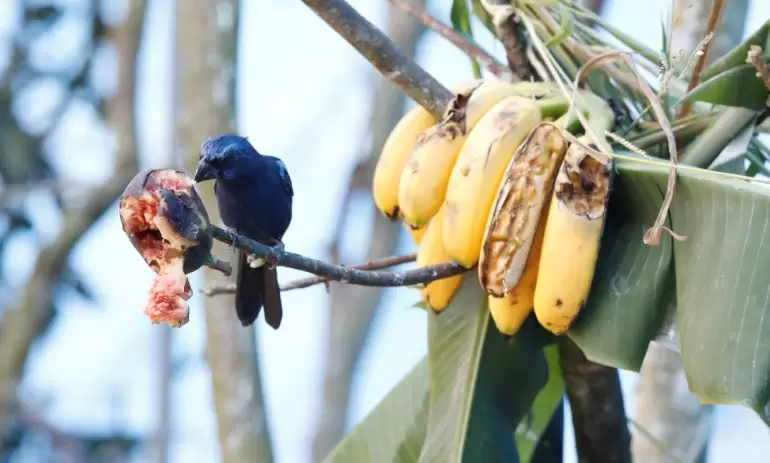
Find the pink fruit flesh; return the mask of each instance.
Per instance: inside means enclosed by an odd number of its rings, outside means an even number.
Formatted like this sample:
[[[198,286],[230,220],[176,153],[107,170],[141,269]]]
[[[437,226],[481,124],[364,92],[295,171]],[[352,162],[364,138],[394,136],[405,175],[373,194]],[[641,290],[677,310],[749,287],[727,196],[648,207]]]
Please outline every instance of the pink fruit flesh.
[[[149,299],[144,312],[150,319],[153,324],[165,323],[173,327],[180,327],[189,321],[189,308],[186,301],[191,295],[191,291],[187,291],[187,280],[182,268],[183,262],[181,258],[176,258],[163,267],[155,279],[151,288]]]
[[[164,239],[154,221],[160,201],[158,189],[162,188],[183,191],[191,189],[193,182],[184,175],[171,171],[157,171],[154,176],[153,181],[148,183],[139,198],[125,198],[119,212],[123,220],[125,231],[134,235],[138,241],[142,256],[157,273],[156,277],[151,287],[148,301],[144,312],[154,324],[165,323],[173,327],[179,327],[189,322],[189,309],[186,301],[192,296],[192,291],[183,270],[183,259],[179,253],[172,250],[168,240]]]

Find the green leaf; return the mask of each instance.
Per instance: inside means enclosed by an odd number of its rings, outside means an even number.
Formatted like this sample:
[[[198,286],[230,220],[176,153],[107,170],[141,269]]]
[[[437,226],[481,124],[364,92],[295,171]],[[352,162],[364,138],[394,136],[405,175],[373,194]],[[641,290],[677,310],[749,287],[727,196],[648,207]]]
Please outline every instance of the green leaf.
[[[561,20],[560,27],[556,34],[550,38],[544,44],[549,48],[557,46],[564,42],[568,38],[570,38],[573,32],[573,16],[569,9],[562,7],[560,11]]]
[[[749,64],[743,64],[723,72],[701,83],[681,98],[677,104],[693,101],[701,101],[714,104],[739,107],[755,110],[760,110],[766,107],[766,103],[769,92],[759,77],[757,77],[755,68]]]
[[[519,462],[514,430],[547,380],[547,366],[542,351],[542,342],[535,325],[531,323],[521,329],[510,344],[495,327],[487,310],[486,296],[474,275],[469,275],[464,282],[451,304],[440,314],[429,314],[430,410],[426,437],[420,458],[420,462],[452,462],[467,461],[490,462]]]
[[[495,28],[492,20],[492,16],[488,13],[479,0],[471,0],[472,10],[474,14],[481,22],[493,36],[497,37],[497,32]]]
[[[770,20],[768,20],[745,40],[730,51],[717,59],[701,74],[701,80],[705,82],[718,75],[735,68],[745,65],[748,53],[752,45],[758,45],[762,47],[766,56],[770,53]]]
[[[650,247],[641,242],[643,234],[654,222],[663,198],[663,191],[656,181],[656,175],[641,171],[628,175],[620,159],[616,164],[618,171],[608,207],[608,214],[593,283],[586,305],[568,333],[590,360],[615,367],[636,371],[640,368],[650,340],[663,325],[665,312],[658,308],[667,306],[673,295],[673,273],[671,269],[672,245],[670,236],[664,233],[658,246]]]
[[[717,164],[710,169],[719,172],[729,173],[739,175],[745,175],[747,170],[746,165],[746,156],[739,156],[725,162]]]
[[[390,463],[394,462],[413,463],[419,454],[424,440],[428,413],[428,358],[423,358],[381,401],[359,424],[355,426],[324,460],[325,463],[372,462]]]
[[[770,274],[770,189],[767,185],[721,176],[714,172],[680,169],[669,215],[674,232],[686,236],[686,241],[674,241],[664,233],[658,247],[641,244],[643,233],[653,222],[653,212],[660,205],[668,176],[668,167],[617,159],[618,181],[611,200],[607,234],[603,238],[597,272],[586,307],[569,334],[591,358],[608,365],[637,370],[649,342],[655,335],[668,312],[674,310],[684,368],[690,389],[702,403],[741,404],[754,408],[766,421],[770,387],[770,288],[766,277]],[[675,303],[668,297],[672,262],[675,279]]]
[[[468,0],[453,0],[450,16],[452,24],[455,30],[472,39],[473,35],[471,25],[470,14],[468,7]],[[479,65],[473,57],[470,57],[471,63],[473,70],[474,76],[477,80],[481,78],[481,71]]]
[[[555,413],[562,410],[559,406],[563,400],[565,389],[559,361],[558,348],[555,344],[545,348],[544,352],[548,367],[548,381],[544,388],[539,392],[532,406],[531,414],[523,419],[517,429],[515,437],[520,460],[526,462],[530,461],[541,438],[545,432]]]

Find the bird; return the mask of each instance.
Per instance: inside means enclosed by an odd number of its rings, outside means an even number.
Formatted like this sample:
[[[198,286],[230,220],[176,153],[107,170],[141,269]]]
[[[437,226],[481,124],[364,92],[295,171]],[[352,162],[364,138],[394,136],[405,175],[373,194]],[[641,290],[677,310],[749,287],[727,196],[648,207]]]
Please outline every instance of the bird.
[[[285,164],[280,158],[259,153],[247,138],[234,134],[223,134],[206,140],[202,143],[194,177],[196,183],[213,180],[218,209],[223,224],[231,231],[272,247],[281,255],[284,251],[283,237],[291,223],[294,192],[291,179]],[[238,249],[237,254],[238,259],[235,298],[236,315],[243,326],[249,326],[255,321],[264,306],[265,321],[273,328],[279,329],[283,312],[275,263],[267,263]]]

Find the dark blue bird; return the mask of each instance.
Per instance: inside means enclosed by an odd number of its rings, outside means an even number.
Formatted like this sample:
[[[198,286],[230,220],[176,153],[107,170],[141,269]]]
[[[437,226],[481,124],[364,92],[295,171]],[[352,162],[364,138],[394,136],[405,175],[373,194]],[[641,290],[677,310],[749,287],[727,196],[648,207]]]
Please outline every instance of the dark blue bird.
[[[282,237],[288,228],[292,218],[293,190],[291,180],[285,165],[279,158],[260,154],[245,137],[229,134],[207,139],[202,145],[194,180],[200,182],[207,180],[215,180],[215,192],[222,221],[231,230],[261,243],[283,249]],[[274,265],[264,264],[257,267],[252,266],[252,258],[238,250],[238,259],[235,302],[237,316],[244,327],[254,322],[264,305],[266,322],[275,329],[279,328],[282,318],[282,307],[276,269]]]

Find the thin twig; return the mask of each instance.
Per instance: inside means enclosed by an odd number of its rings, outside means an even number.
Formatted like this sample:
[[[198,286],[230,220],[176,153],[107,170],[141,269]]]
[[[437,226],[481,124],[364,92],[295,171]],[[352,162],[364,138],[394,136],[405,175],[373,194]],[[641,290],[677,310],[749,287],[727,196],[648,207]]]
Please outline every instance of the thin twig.
[[[481,47],[459,33],[454,29],[438,20],[420,6],[415,4],[412,0],[387,0],[392,4],[410,15],[427,27],[435,31],[486,68],[495,75],[501,79],[508,82],[514,82],[522,80],[510,70],[507,66],[500,62]]]
[[[713,40],[709,40],[699,52],[700,54],[693,70],[691,78],[687,89],[688,93],[694,89],[699,84],[700,75],[704,69]],[[721,20],[725,4],[724,0],[713,0],[712,6],[706,27],[706,36],[713,36],[717,29]],[[685,117],[691,112],[693,103],[687,101],[680,110],[679,117]]]
[[[409,286],[426,283],[460,274],[469,270],[454,262],[449,262],[427,266],[402,272],[393,272],[370,270],[361,270],[350,267],[330,264],[325,262],[289,252],[284,252],[216,226],[212,226],[214,238],[273,264],[303,271],[335,281],[362,286],[387,287]]]
[[[481,0],[482,5],[492,17],[493,24],[497,30],[500,39],[506,52],[509,67],[517,77],[525,81],[538,77],[526,54],[526,45],[520,36],[519,27],[516,15],[516,10],[511,4],[511,0]]]
[[[363,17],[344,0],[301,0],[333,29],[355,48],[384,76],[397,86],[408,96],[434,115],[437,119],[441,119],[450,101],[454,98],[454,94],[413,61],[404,55],[386,35]]]
[[[371,260],[365,263],[347,267],[348,268],[360,270],[377,270],[391,267],[405,263],[416,261],[416,254],[391,256],[375,260]],[[321,276],[314,276],[297,279],[280,285],[280,291],[288,291],[310,287],[319,284],[326,284],[331,280],[327,277]],[[235,284],[226,284],[228,285],[211,286],[204,289],[202,293],[209,297],[223,294],[230,294],[235,292]]]

